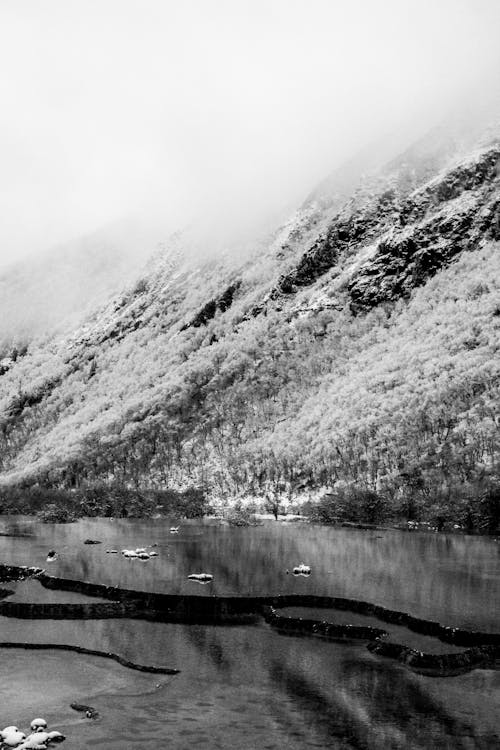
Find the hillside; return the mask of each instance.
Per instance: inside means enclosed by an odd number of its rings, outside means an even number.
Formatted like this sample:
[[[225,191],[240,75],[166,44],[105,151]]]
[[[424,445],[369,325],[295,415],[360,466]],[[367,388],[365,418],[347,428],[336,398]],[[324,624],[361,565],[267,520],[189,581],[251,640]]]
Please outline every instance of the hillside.
[[[9,358],[14,350],[21,351],[36,337],[73,329],[87,315],[105,302],[110,295],[119,291],[138,274],[156,243],[154,234],[137,221],[123,220],[101,229],[87,236],[51,249],[39,256],[29,257],[0,270],[0,360]]]
[[[215,500],[246,496],[303,499],[334,491],[335,514],[374,521],[388,515],[445,517],[492,528],[498,523],[500,344],[500,128],[494,123],[471,135],[438,129],[375,172],[360,175],[354,191],[348,181],[327,180],[276,234],[241,253],[220,253],[202,261],[186,235],[172,238],[131,287],[97,310],[69,335],[56,335],[34,344],[0,376],[0,479],[4,486],[86,487],[101,483],[139,488],[201,487]]]

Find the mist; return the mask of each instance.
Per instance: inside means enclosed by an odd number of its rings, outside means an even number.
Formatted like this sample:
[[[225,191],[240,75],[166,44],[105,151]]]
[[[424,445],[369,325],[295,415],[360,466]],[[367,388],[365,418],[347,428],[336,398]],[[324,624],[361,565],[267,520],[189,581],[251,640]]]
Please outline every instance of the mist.
[[[124,219],[157,229],[158,240],[188,223],[207,227],[207,231],[244,234],[293,208],[334,168],[366,144],[393,132],[410,134],[433,124],[480,79],[499,67],[498,38],[500,4],[495,0],[386,0],[382,2],[326,0],[186,0],[45,0],[3,0],[0,6],[0,47],[2,112],[0,134],[2,217],[0,224],[0,268]],[[137,254],[151,251],[148,243],[137,242]]]

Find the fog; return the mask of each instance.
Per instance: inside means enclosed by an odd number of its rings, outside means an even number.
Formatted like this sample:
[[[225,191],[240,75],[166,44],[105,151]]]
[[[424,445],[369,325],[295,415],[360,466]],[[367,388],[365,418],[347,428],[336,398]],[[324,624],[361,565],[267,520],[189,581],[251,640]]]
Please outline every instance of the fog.
[[[0,7],[0,87],[2,106],[0,125],[0,189],[2,204],[0,227],[0,267],[126,218],[157,229],[158,239],[188,222],[243,233],[268,222],[299,203],[333,168],[369,142],[393,132],[413,131],[439,120],[455,100],[498,65],[499,0],[159,0],[2,0]],[[138,252],[150,251],[146,243],[138,242]]]

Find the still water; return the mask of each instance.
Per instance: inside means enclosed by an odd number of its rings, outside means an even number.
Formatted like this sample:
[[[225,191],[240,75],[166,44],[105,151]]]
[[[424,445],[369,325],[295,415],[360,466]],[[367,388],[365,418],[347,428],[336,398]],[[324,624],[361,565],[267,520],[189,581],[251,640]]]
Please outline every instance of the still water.
[[[0,724],[25,728],[36,714],[67,735],[67,750],[96,747],[114,750],[166,746],[177,749],[298,750],[311,747],[367,750],[500,748],[500,671],[476,670],[460,677],[426,678],[368,652],[364,643],[348,645],[281,635],[266,625],[219,627],[153,623],[122,619],[90,621],[32,621],[0,618],[0,640],[68,643],[115,652],[133,661],[179,668],[181,674],[167,677],[131,671],[107,660],[67,653],[12,650],[0,652]],[[169,534],[170,521],[83,520],[69,525],[42,525],[28,518],[0,519],[0,530],[17,536],[0,536],[0,562],[47,567],[55,575],[151,591],[205,595],[304,593],[359,598],[451,625],[481,630],[500,631],[500,545],[493,540],[461,536],[328,528],[313,525],[269,522],[255,528],[234,528],[211,522],[184,522],[178,535]],[[30,601],[83,601],[87,598],[71,593],[45,590],[35,581],[6,586],[16,589],[15,598]],[[453,651],[451,646],[401,630],[392,634],[397,641],[436,652]],[[158,557],[144,562],[106,553],[106,549],[141,547],[157,543]],[[68,706],[73,701],[90,704],[101,713],[98,721],[85,720]],[[295,578],[285,572],[303,561],[313,569],[310,578]],[[212,572],[214,581],[205,586],[186,580],[189,573]],[[57,549],[59,559],[48,566],[45,561],[48,550]],[[340,613],[321,613],[321,617],[340,621]],[[101,540],[102,545],[83,545],[86,538]],[[342,621],[354,621],[354,616],[342,614]]]

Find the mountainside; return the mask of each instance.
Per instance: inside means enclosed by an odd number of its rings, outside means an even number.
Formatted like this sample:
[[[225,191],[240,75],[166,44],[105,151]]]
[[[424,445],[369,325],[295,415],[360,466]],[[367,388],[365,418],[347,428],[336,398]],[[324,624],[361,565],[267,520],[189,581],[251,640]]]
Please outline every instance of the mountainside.
[[[361,177],[355,190],[328,180],[268,242],[257,243],[245,256],[227,252],[200,262],[196,249],[186,252],[186,237],[173,237],[131,289],[115,297],[69,335],[54,336],[33,346],[3,369],[0,379],[0,468],[2,484],[75,488],[100,482],[138,487],[203,487],[213,499],[240,496],[306,497],[344,488],[364,488],[364,517],[400,509],[411,518],[423,508],[453,506],[470,517],[481,502],[490,526],[498,521],[499,442],[500,332],[500,129],[495,123],[468,138],[437,130],[376,172]]]
[[[104,302],[137,275],[155,244],[152,234],[137,222],[129,220],[116,223],[81,239],[50,250],[40,257],[28,258],[2,270],[0,274],[0,360],[7,359],[15,351],[23,350],[34,337],[72,329],[91,311]]]

